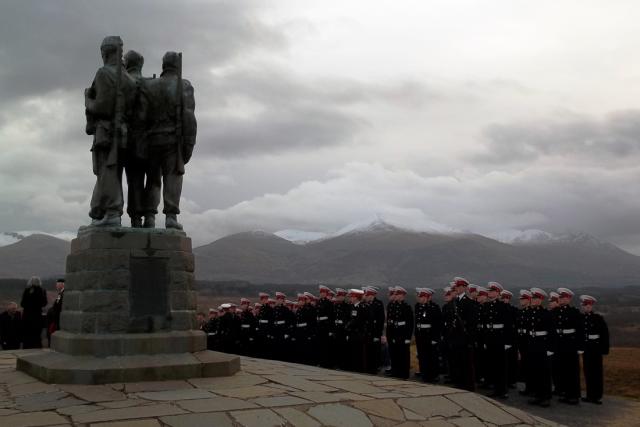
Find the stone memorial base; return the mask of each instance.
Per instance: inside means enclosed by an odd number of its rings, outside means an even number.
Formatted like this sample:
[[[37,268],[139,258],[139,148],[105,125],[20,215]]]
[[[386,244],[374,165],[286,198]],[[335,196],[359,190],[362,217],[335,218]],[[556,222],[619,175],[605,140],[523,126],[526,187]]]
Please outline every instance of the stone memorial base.
[[[16,368],[48,383],[96,384],[119,382],[165,380],[232,375],[240,369],[239,357],[206,350],[206,334],[196,329],[195,313],[197,302],[197,295],[193,288],[194,280],[194,259],[191,249],[191,241],[183,231],[156,229],[106,228],[83,227],[71,244],[71,253],[67,258],[65,290],[60,330],[52,335],[51,352],[19,356]]]

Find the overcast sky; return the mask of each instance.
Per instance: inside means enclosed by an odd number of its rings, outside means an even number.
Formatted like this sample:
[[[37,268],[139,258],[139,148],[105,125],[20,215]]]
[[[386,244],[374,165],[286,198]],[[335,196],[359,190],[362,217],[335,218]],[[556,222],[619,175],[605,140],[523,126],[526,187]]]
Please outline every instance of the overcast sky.
[[[88,221],[89,199],[95,178],[91,173],[90,138],[84,132],[83,92],[101,65],[99,45],[104,35],[121,34],[127,49],[135,49],[145,55],[144,75],[159,74],[162,54],[168,50],[183,51],[184,75],[194,85],[199,134],[192,162],[186,168],[180,219],[197,246],[236,231],[293,229],[328,232],[375,215],[418,228],[443,227],[491,235],[535,228],[552,232],[585,231],[640,255],[640,26],[639,1],[456,1],[351,1],[337,0],[309,1],[50,1],[14,0],[0,3],[0,230],[73,231]]]

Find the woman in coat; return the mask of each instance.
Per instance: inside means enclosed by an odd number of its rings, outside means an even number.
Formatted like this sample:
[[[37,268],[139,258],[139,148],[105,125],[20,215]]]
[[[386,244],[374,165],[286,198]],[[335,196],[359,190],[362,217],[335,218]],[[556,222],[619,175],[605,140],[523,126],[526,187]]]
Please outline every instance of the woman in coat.
[[[26,288],[23,293],[21,304],[23,311],[22,323],[23,327],[23,348],[42,348],[42,330],[44,326],[42,310],[47,304],[47,295],[45,290],[42,286],[40,278],[36,276],[32,276],[29,280]]]

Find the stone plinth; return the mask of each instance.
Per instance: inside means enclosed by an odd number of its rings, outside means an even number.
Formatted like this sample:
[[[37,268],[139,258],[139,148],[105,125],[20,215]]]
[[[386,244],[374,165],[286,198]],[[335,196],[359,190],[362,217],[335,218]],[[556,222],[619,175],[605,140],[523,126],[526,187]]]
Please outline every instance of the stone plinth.
[[[84,227],[80,230],[77,238],[72,241],[66,267],[66,285],[60,330],[53,334],[51,345],[53,352],[36,356],[23,356],[18,359],[17,368],[48,382],[94,384],[98,383],[176,379],[205,376],[229,375],[239,370],[239,358],[206,351],[206,335],[196,328],[197,295],[194,289],[194,257],[191,250],[191,241],[183,231],[156,229],[102,228]]]

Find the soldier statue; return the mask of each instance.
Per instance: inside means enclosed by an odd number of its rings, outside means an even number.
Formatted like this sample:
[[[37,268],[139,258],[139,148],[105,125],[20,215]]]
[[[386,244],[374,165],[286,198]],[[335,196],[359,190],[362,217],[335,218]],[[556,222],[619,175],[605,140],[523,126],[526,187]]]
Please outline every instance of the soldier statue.
[[[93,171],[97,178],[91,200],[90,216],[94,226],[120,226],[123,209],[122,175],[123,167],[122,159],[127,145],[127,127],[131,117],[136,88],[136,83],[125,71],[122,62],[122,40],[117,36],[109,36],[104,38],[100,48],[104,66],[97,71],[91,87],[85,90],[85,112],[87,120],[86,133],[94,136],[92,148]]]

